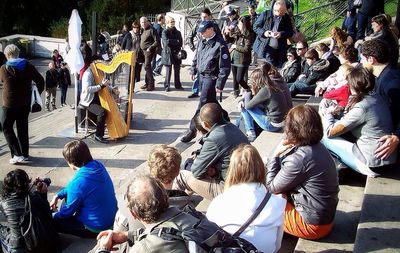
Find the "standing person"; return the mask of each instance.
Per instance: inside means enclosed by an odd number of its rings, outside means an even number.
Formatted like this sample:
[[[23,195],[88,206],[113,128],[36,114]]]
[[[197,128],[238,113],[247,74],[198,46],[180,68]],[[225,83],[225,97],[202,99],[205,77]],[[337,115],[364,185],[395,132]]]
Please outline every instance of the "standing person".
[[[97,92],[109,85],[109,80],[105,79],[102,80],[101,84],[96,84],[94,78],[93,74],[89,66],[92,61],[92,51],[89,45],[85,44],[81,46],[81,50],[84,60],[85,65],[80,72],[80,77],[82,88],[80,96],[80,100],[79,104],[86,108],[90,112],[97,116],[96,127],[96,131],[94,139],[101,143],[109,143],[104,137],[106,114],[106,110],[101,106],[99,97]]]
[[[112,227],[117,209],[117,202],[112,181],[106,169],[102,163],[92,158],[90,151],[87,145],[82,141],[75,140],[70,142],[65,145],[62,153],[70,168],[76,171],[73,179],[69,182],[67,186],[57,193],[53,198],[50,203],[51,208],[56,211],[53,215],[54,220],[57,228],[60,232],[88,238],[95,238],[99,232]],[[58,200],[64,199],[65,203],[57,210]]]
[[[182,142],[189,142],[196,137],[196,131],[194,117],[200,113],[200,109],[207,103],[217,103],[216,93],[222,92],[230,72],[231,64],[227,47],[221,36],[217,35],[214,29],[214,22],[206,20],[201,22],[199,26],[198,31],[204,39],[199,41],[195,57],[194,57],[190,72],[192,80],[195,80],[196,76],[198,76],[200,86],[202,90],[198,106],[196,110],[195,114],[190,123],[190,128],[181,139]]]
[[[40,93],[42,93],[44,86],[44,79],[33,65],[32,65],[25,59],[19,58],[19,53],[20,51],[16,45],[12,44],[5,47],[4,51],[7,61],[0,69],[0,82],[3,83],[2,100],[3,102],[1,124],[3,128],[3,132],[11,153],[10,163],[15,164],[29,159],[29,143],[28,122],[28,118],[30,110],[32,89],[31,88],[31,82],[34,81]],[[14,131],[14,123],[16,123],[17,137]]]
[[[174,83],[175,89],[183,90],[180,80],[180,66],[182,61],[177,56],[183,45],[183,41],[182,37],[181,32],[177,30],[175,26],[175,19],[167,15],[166,20],[166,28],[162,32],[162,55],[161,62],[165,67],[166,71],[166,75],[164,83],[164,88],[167,93],[170,89],[170,83],[172,68],[173,66],[174,72]]]
[[[60,75],[60,79],[61,97],[61,107],[66,106],[67,106],[66,101],[68,87],[71,86],[71,80],[70,73],[66,65],[68,64],[64,62],[61,65]]]
[[[50,69],[46,71],[46,86],[45,91],[46,89],[46,99],[45,103],[47,112],[48,111],[50,111],[50,102],[53,110],[57,109],[56,106],[56,101],[57,87],[59,84],[60,79],[59,74],[53,62],[50,62],[48,66],[49,68]]]
[[[253,26],[259,16],[256,12],[257,4],[255,3],[251,3],[249,2],[248,8],[248,12],[250,17],[250,21],[252,29],[253,29]],[[251,65],[257,65],[257,54],[256,54],[253,49],[252,54],[252,61]]]
[[[249,90],[249,86],[247,84],[247,74],[251,61],[252,55],[251,57],[252,48],[255,38],[255,34],[252,29],[250,21],[250,16],[246,16],[238,18],[238,31],[233,35],[234,41],[232,45],[229,50],[231,52],[233,81],[234,95],[235,98],[239,96],[240,91],[239,88],[239,84],[244,90]]]
[[[135,52],[136,57],[135,68],[135,81],[138,82],[140,81],[140,75],[144,58],[143,52],[140,47],[141,36],[140,33],[140,24],[137,20],[132,23],[132,29],[124,38],[121,46],[122,50],[126,50]]]
[[[267,10],[260,15],[253,27],[257,35],[253,48],[259,58],[264,58],[269,63],[276,67],[280,68],[283,64],[285,60],[287,41],[288,38],[292,37],[293,33],[292,23],[288,14],[285,1],[277,0],[273,6],[273,12]]]
[[[207,20],[209,20],[213,22],[213,24],[214,30],[217,35],[218,36],[222,36],[218,25],[212,18],[210,9],[207,8],[203,9],[200,15],[200,20],[199,20],[191,31],[188,37],[189,44],[190,50],[195,51],[197,47],[197,43],[195,46],[195,40],[196,38],[198,44],[200,40],[202,40],[201,36],[197,31],[201,22]],[[193,82],[192,89],[192,94],[189,95],[188,98],[194,98],[199,97],[200,88],[199,85],[199,80],[197,76],[196,78]]]
[[[284,134],[285,138],[278,146],[275,150],[271,158],[269,158],[266,166],[267,170],[266,186],[269,192],[273,194],[284,194],[288,197],[284,217],[284,231],[289,234],[302,238],[309,239],[318,239],[324,237],[329,234],[333,227],[333,223],[337,205],[339,188],[335,164],[327,149],[320,142],[323,136],[323,129],[320,116],[316,110],[307,105],[299,105],[290,110],[286,118]]]
[[[64,60],[62,56],[60,55],[58,50],[56,48],[53,52],[53,54],[52,59],[56,69],[59,70],[61,68],[61,64]]]
[[[162,50],[161,45],[157,47],[157,51],[156,58],[155,56],[152,65],[154,75],[161,75],[162,67],[163,66],[162,61]],[[157,17],[157,23],[154,24],[153,27],[157,32],[157,34],[159,37],[160,38],[162,37],[162,33],[164,29],[166,22],[165,16],[163,14],[159,14]]]
[[[231,234],[233,234],[244,224],[251,214],[253,214],[263,200],[265,196],[270,194],[266,188],[266,174],[263,162],[256,148],[249,144],[242,144],[233,151],[230,159],[230,163],[223,193],[212,200],[207,210],[207,218],[218,225]],[[275,195],[271,195],[268,201],[257,217],[240,235],[240,237],[249,241],[261,252],[267,252],[276,253],[280,248],[283,235],[283,219],[286,202],[285,198]],[[221,210],[229,210],[229,212],[221,212]]]
[[[149,91],[153,91],[155,88],[155,83],[151,65],[154,57],[156,56],[156,51],[160,44],[160,38],[158,35],[156,30],[152,27],[150,23],[146,17],[140,17],[140,24],[142,28],[140,47],[144,54],[144,58],[145,80],[145,84],[140,88]]]

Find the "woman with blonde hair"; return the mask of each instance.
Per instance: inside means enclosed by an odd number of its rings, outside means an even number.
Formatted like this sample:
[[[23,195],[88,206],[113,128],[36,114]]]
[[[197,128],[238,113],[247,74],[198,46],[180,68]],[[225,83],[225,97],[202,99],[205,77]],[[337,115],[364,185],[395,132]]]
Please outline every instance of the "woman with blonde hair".
[[[267,131],[276,132],[282,129],[285,116],[288,111],[292,106],[292,100],[286,83],[275,68],[270,63],[266,63],[262,66],[254,70],[250,75],[251,82],[250,83],[251,92],[245,92],[241,101],[239,101],[238,108],[243,118],[246,131],[249,141],[253,141],[256,137],[254,121],[263,129]]]
[[[316,110],[310,106],[306,105],[299,105],[290,110],[286,118],[284,134],[285,138],[278,146],[267,163],[267,174],[266,185],[268,190],[274,194],[286,194],[288,199],[285,210],[284,219],[284,231],[289,234],[302,238],[309,239],[318,239],[324,237],[329,234],[333,227],[333,222],[338,201],[338,183],[337,174],[334,162],[328,151],[321,142],[323,135],[323,129],[321,119]]]
[[[218,196],[211,202],[207,211],[207,218],[216,223],[229,233],[234,234],[244,224],[260,205],[266,195],[269,194],[266,188],[264,164],[256,148],[248,144],[242,144],[235,149],[232,154],[227,176],[224,187],[224,192]],[[259,250],[263,252],[276,252],[280,249],[283,232],[283,216],[286,200],[276,195],[271,195],[268,201],[259,214],[239,236],[251,242]],[[221,210],[229,210],[229,212],[221,212]]]

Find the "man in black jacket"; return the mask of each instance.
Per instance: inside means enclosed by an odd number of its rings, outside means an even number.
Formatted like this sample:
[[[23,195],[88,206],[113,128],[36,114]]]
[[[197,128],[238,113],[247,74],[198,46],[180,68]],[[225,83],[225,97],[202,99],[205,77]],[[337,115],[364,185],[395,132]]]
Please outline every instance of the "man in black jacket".
[[[154,78],[151,65],[153,61],[153,59],[156,55],[156,51],[160,44],[160,38],[157,33],[157,32],[151,25],[146,17],[140,17],[140,24],[142,28],[140,47],[143,51],[145,60],[144,61],[144,68],[146,73],[145,76],[145,84],[140,88],[149,91],[154,91]]]
[[[203,128],[209,132],[202,137],[203,145],[190,167],[190,171],[183,169],[175,180],[174,187],[176,189],[194,192],[203,197],[208,199],[212,199],[222,192],[224,183],[229,165],[231,152],[239,145],[243,143],[249,144],[247,137],[233,124],[225,121],[223,118],[222,110],[219,104],[215,103],[208,103],[201,108],[200,117]]]

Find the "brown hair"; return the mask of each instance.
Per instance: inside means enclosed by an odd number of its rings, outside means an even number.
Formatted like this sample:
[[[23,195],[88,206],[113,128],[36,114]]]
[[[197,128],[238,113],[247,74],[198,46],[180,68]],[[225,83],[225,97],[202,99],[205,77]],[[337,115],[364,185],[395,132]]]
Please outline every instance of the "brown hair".
[[[317,51],[315,49],[311,49],[307,51],[304,56],[307,59],[312,59],[319,60],[319,56]]]
[[[268,63],[264,63],[261,67],[255,69],[250,75],[251,83],[250,85],[254,95],[258,93],[261,88],[266,87],[274,91],[281,91],[274,81],[271,80],[270,75],[276,76],[278,72],[272,65]]]
[[[340,49],[344,47],[345,43],[347,42],[348,34],[340,28],[338,27],[334,27],[330,32],[331,37],[335,40],[337,44]]]
[[[69,141],[71,142],[66,143],[62,152],[63,156],[68,163],[80,168],[88,163],[93,160],[89,149],[86,143],[80,140]]]
[[[241,144],[232,153],[225,183],[225,189],[226,189],[236,184],[245,183],[259,183],[265,185],[266,176],[265,171],[264,165],[262,159],[260,155],[255,147],[249,144]]]
[[[317,43],[316,50],[319,51],[324,52],[324,53],[329,51],[329,47],[324,43],[319,43],[318,45]]]
[[[164,184],[168,184],[172,182],[179,173],[180,169],[181,160],[182,160],[181,156],[176,148],[172,147],[171,147],[164,144],[155,146],[150,152],[147,163],[150,169],[150,174],[160,181]]]
[[[351,70],[348,74],[346,79],[350,88],[355,94],[354,95],[350,97],[348,105],[347,104],[346,109],[347,111],[351,109],[357,103],[363,100],[366,95],[371,91],[374,89],[375,83],[375,76],[365,68],[363,67],[356,67]]]
[[[371,22],[374,22],[378,24],[383,26],[384,28],[388,29],[389,27],[389,21],[386,15],[382,14],[379,14],[379,15],[372,17]]]
[[[290,110],[286,116],[284,132],[286,136],[288,143],[298,146],[302,146],[311,145],[317,144],[322,139],[323,135],[323,131],[322,122],[320,117],[317,111],[312,107],[308,105],[298,105]]]
[[[160,15],[157,15],[156,20],[157,18],[158,23],[159,22],[166,17],[162,14],[158,14]]]
[[[349,45],[345,45],[347,46],[342,47],[339,53],[343,58],[351,63],[357,62],[358,60],[358,50],[353,46]]]

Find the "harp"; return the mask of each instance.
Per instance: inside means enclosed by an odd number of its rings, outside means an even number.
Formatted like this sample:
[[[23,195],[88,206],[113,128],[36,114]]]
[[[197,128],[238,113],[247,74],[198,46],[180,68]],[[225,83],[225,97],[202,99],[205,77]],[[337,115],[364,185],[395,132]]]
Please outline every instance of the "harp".
[[[106,122],[107,127],[110,138],[115,139],[122,138],[128,135],[130,126],[132,110],[132,102],[134,86],[134,82],[135,52],[123,52],[123,53],[116,54],[111,62],[95,61],[90,66],[96,83],[101,83],[104,77],[110,80],[109,89],[101,89],[98,93],[102,107],[107,111]]]

